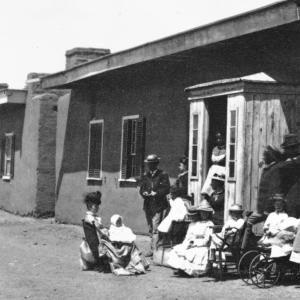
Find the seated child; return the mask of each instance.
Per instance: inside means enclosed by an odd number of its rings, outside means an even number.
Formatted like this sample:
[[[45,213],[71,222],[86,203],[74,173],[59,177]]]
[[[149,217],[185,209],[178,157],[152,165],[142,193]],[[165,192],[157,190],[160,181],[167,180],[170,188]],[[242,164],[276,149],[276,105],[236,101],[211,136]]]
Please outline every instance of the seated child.
[[[180,197],[181,193],[180,189],[179,189],[175,186],[171,186],[170,191],[170,198],[169,202],[170,206],[170,210],[168,214],[163,220],[158,227],[158,231],[164,233],[168,233],[171,228],[172,222],[175,221],[182,221],[185,217],[187,213],[187,208],[183,198]]]
[[[109,238],[111,242],[123,243],[127,243],[129,244],[133,243],[136,239],[136,235],[133,233],[131,229],[123,224],[123,220],[121,216],[116,214],[111,217],[111,224],[109,230]]]
[[[84,198],[84,202],[86,205],[87,209],[84,221],[89,224],[94,225],[97,231],[98,239],[105,237],[107,237],[107,231],[102,224],[101,219],[98,215],[99,207],[101,203],[101,191],[93,192],[87,194]],[[80,251],[81,255],[80,262],[82,270],[86,270],[90,269],[97,268],[101,269],[101,265],[102,263],[99,257],[99,252],[98,245],[94,250],[90,249],[89,244],[84,240],[80,246]],[[99,241],[94,241],[94,244],[99,245]]]
[[[233,204],[229,209],[229,213],[230,219],[226,222],[222,228],[222,230],[220,233],[212,234],[212,239],[210,248],[211,250],[211,256],[214,257],[214,251],[223,244],[224,239],[228,242],[227,238],[234,235],[237,231],[242,229],[244,225],[243,212],[242,206],[237,204]]]
[[[270,243],[270,239],[278,234],[280,230],[280,226],[288,217],[287,213],[285,211],[285,203],[284,198],[282,194],[276,194],[271,198],[273,198],[275,211],[269,214],[264,224],[264,235],[260,241],[259,243],[263,245],[268,246]]]
[[[299,224],[299,220],[295,218],[291,217],[287,217],[279,226],[278,231],[275,236],[272,237],[268,239],[269,245],[271,245],[271,253],[270,257],[274,258],[277,257],[283,257],[288,255],[292,253],[293,248],[293,244],[296,234],[297,228]]]

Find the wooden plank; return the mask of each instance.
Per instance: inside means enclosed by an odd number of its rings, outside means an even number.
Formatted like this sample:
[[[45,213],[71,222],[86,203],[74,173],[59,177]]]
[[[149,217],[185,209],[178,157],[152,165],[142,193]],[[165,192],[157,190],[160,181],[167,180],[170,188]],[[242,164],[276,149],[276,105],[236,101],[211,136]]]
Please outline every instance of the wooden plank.
[[[259,137],[260,125],[260,95],[256,94],[253,98],[253,103],[254,107],[253,112],[253,136],[252,157],[251,171],[252,183],[251,187],[252,189],[251,193],[252,199],[251,206],[251,210],[256,210],[256,202],[258,191],[258,186],[259,182],[258,177],[259,169],[258,171],[259,155],[259,139],[256,137]]]
[[[261,94],[260,116],[259,135],[259,148],[258,159],[258,163],[262,162],[263,158],[263,153],[267,144],[267,128],[268,118],[267,120],[268,114],[268,95],[265,94]],[[257,175],[259,180],[260,180],[261,175],[262,171],[262,166],[258,168],[258,172],[259,171]],[[258,182],[259,185],[259,181]]]
[[[245,155],[244,157],[245,151],[245,137],[244,133],[245,123],[245,100],[244,95],[239,95],[234,97],[234,99],[238,114],[237,125],[237,138],[236,161],[236,178],[235,199],[235,203],[243,205],[243,188],[245,183],[244,180],[244,165]]]
[[[274,101],[275,95],[270,94],[268,98],[268,103],[267,126],[267,145],[275,146],[274,145],[274,133],[275,121],[275,117],[276,111],[275,110]]]
[[[254,116],[253,112],[254,108],[253,95],[248,93],[246,96],[246,106],[245,129],[245,149],[244,172],[244,183],[243,198],[244,202],[243,205],[245,210],[250,210],[252,201],[252,187],[251,189],[252,183],[252,151],[254,135],[253,132],[253,116]]]

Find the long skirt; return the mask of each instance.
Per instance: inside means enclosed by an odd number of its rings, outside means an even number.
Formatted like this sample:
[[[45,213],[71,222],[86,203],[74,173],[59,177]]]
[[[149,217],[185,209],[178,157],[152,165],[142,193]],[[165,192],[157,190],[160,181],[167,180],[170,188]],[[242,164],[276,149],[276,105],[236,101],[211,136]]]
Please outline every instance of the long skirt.
[[[200,247],[196,247],[185,249],[183,245],[181,244],[176,246],[171,250],[168,263],[171,267],[175,269],[179,269],[183,271],[187,274],[191,276],[198,276],[207,273],[208,269],[208,260],[209,248],[206,246]]]
[[[149,267],[149,263],[134,243],[130,244],[114,244],[110,242],[105,240],[100,240],[99,253],[100,257],[104,257],[108,258],[110,268],[113,274],[118,275],[133,275],[144,274]],[[81,255],[80,262],[82,269],[85,270],[92,268],[96,261],[91,252],[87,243],[83,241],[80,246],[80,251]]]

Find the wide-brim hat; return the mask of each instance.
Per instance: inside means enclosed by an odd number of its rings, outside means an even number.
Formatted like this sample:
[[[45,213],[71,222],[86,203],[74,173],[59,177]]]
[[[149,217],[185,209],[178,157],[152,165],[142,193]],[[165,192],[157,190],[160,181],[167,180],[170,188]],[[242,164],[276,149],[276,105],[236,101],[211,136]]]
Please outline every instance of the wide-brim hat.
[[[300,145],[300,141],[299,143],[298,138],[296,134],[287,134],[284,136],[284,140],[282,144],[281,143],[281,148],[285,149],[290,147],[294,147],[295,146]]]
[[[188,212],[190,215],[194,215],[200,213],[202,211],[210,212],[214,212],[213,208],[211,206],[207,200],[205,199],[203,200],[202,200],[198,206],[193,206],[189,207]]]
[[[146,163],[158,163],[160,162],[160,158],[155,154],[152,154],[148,155],[144,161]]]
[[[285,199],[284,194],[278,193],[277,193],[273,195],[272,194],[271,199],[274,201],[281,201],[285,202]]]
[[[211,179],[212,179],[224,182],[225,180],[225,175],[223,174],[219,174],[215,173],[212,177]]]
[[[241,205],[235,204],[233,204],[229,209],[230,212],[243,212],[244,211]]]

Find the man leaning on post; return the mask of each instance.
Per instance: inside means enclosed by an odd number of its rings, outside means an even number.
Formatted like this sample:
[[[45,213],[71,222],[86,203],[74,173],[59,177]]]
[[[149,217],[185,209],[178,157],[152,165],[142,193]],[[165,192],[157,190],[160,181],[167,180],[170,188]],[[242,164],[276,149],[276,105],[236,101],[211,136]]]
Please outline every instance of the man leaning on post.
[[[147,223],[149,227],[149,231],[151,235],[151,250],[145,256],[153,256],[153,250],[156,249],[159,237],[157,227],[161,222],[164,216],[164,213],[168,206],[167,195],[169,192],[170,186],[169,177],[167,173],[158,168],[159,163],[160,159],[156,154],[151,154],[146,157],[145,162],[147,168],[147,172],[142,176],[140,183],[140,193],[144,200],[144,204],[143,208],[145,212]]]

